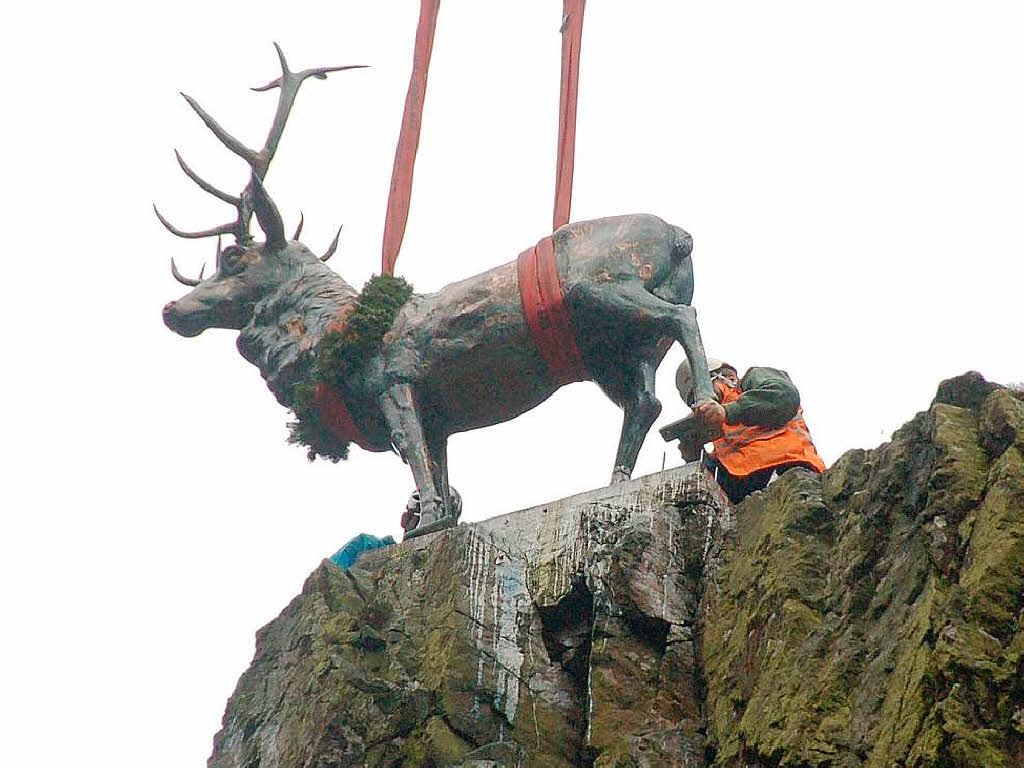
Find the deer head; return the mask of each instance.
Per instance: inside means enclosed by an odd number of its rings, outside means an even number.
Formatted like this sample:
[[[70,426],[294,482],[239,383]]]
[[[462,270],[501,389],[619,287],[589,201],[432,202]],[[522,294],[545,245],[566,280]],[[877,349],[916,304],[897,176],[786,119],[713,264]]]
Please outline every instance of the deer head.
[[[281,90],[276,113],[264,147],[259,151],[248,148],[228,133],[189,96],[182,94],[188,103],[224,146],[247,162],[251,170],[249,183],[237,198],[220,190],[198,176],[175,151],[177,160],[184,173],[203,190],[236,208],[235,221],[205,230],[192,232],[180,230],[168,222],[154,206],[154,210],[161,223],[174,235],[185,238],[217,237],[216,270],[208,279],[191,279],[181,275],[172,258],[171,271],[176,280],[194,289],[183,297],[166,305],[163,310],[164,323],[172,330],[184,336],[194,336],[209,328],[241,329],[249,320],[256,303],[289,276],[328,260],[337,248],[340,228],[327,252],[319,259],[298,241],[303,223],[301,219],[294,236],[287,240],[281,215],[262,183],[276,150],[301,83],[309,76],[325,80],[328,73],[365,66],[357,65],[290,71],[280,47],[275,43],[282,71],[282,76],[253,91]],[[254,213],[267,240],[256,243],[250,232],[250,222]],[[225,235],[233,236],[236,243],[222,249],[220,238]]]

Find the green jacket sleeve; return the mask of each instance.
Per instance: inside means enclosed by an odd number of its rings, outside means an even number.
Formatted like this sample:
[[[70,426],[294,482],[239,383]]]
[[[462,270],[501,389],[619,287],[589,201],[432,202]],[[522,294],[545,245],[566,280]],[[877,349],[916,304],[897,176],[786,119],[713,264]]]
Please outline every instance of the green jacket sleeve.
[[[739,399],[725,405],[726,423],[776,428],[784,426],[795,416],[800,404],[800,396],[787,373],[781,370],[765,367],[755,367],[748,370],[740,382],[742,393]]]

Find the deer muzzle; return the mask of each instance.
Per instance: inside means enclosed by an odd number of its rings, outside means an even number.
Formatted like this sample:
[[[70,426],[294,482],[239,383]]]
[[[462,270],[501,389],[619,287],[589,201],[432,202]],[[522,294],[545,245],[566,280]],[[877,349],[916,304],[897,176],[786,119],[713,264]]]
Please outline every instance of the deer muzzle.
[[[192,337],[201,333],[207,327],[200,321],[199,313],[192,311],[183,311],[181,300],[168,302],[161,311],[164,323],[169,329],[178,334],[187,337]]]
[[[253,302],[253,285],[237,276],[215,276],[204,281],[187,294],[174,301],[169,302],[163,309],[163,319],[168,328],[182,336],[190,337],[198,335],[208,328],[215,328],[240,330],[251,317]]]

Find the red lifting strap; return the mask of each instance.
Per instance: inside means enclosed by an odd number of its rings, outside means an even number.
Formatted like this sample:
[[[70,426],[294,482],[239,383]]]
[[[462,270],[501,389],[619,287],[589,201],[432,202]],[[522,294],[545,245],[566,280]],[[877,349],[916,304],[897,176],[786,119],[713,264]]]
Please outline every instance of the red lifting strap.
[[[546,237],[519,256],[518,273],[523,308],[540,354],[555,380],[561,384],[588,378],[564,302],[551,237]],[[384,231],[382,251],[382,273],[393,274],[407,222],[416,153],[418,146],[430,59],[440,0],[421,0],[413,66],[395,158]],[[553,231],[569,222],[573,179],[580,52],[585,0],[563,0],[561,80]],[[335,421],[348,422],[343,429],[358,443],[359,439],[342,400],[318,391],[318,400],[334,413]]]
[[[343,394],[337,389],[323,382],[318,382],[315,391],[315,400],[322,425],[339,441],[355,443],[365,450],[379,452],[390,450],[390,445],[376,445],[360,430],[347,406]],[[344,306],[332,320],[327,329],[328,332],[344,332],[348,316],[355,308],[355,301]]]
[[[321,382],[317,382],[315,396],[321,422],[325,428],[337,439],[343,442],[354,442],[366,451],[381,452],[390,450],[390,446],[381,446],[372,442],[361,432],[352,416],[340,391]]]
[[[418,146],[427,81],[427,75],[432,52],[433,41],[440,0],[421,0],[420,15],[417,28],[413,66],[395,158],[384,229],[382,252],[382,274],[393,274],[403,239],[408,217],[415,160]]]
[[[395,157],[385,222],[382,249],[382,273],[393,274],[403,239],[408,217],[416,154],[419,140],[429,67],[440,0],[422,0],[416,35],[413,67]],[[574,163],[580,53],[585,0],[563,0],[561,79],[553,231],[567,223],[570,218]]]
[[[561,83],[555,197],[553,220],[553,231],[569,222],[570,215],[573,179],[580,52],[585,0],[563,0]]]
[[[536,246],[520,254],[517,266],[522,307],[536,347],[554,382],[560,385],[588,379],[589,375],[576,342],[576,333],[566,307],[558,273],[552,238],[547,235]],[[570,215],[573,177],[580,51],[585,0],[563,0],[561,80],[553,231],[568,223]]]
[[[535,246],[524,251],[518,258],[517,267],[521,304],[536,347],[554,382],[560,385],[590,379],[575,340],[575,332],[565,304],[561,286],[559,281],[552,237],[547,235]]]

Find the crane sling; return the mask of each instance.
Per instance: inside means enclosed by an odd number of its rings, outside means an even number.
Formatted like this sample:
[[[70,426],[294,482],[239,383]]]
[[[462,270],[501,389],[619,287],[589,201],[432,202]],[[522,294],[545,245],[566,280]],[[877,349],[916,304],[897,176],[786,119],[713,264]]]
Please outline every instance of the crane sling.
[[[519,256],[517,269],[523,309],[536,346],[553,379],[560,384],[589,378],[579,352],[559,281],[551,238],[547,237]],[[440,0],[421,0],[411,75],[395,157],[385,222],[382,250],[382,274],[392,274],[400,251],[408,218],[415,161],[422,122],[428,73]],[[585,0],[563,0],[561,78],[553,230],[569,222],[573,180],[580,51]]]

